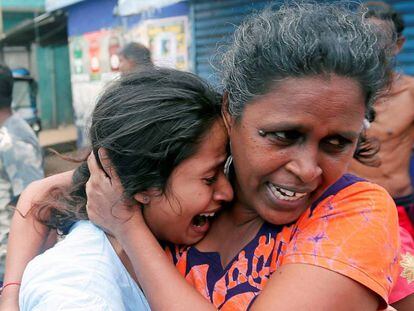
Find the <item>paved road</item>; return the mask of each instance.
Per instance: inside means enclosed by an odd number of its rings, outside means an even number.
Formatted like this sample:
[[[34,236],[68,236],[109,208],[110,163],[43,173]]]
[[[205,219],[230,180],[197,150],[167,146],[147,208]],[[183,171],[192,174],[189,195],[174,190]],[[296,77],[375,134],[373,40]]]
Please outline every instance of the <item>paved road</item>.
[[[55,174],[66,171],[76,168],[79,164],[78,163],[70,162],[56,155],[54,155],[50,154],[45,157],[45,176],[49,176]],[[76,156],[76,152],[72,152],[68,153],[65,153],[62,155],[67,156]]]
[[[69,126],[56,129],[42,130],[39,135],[39,141],[44,150],[45,158],[45,175],[48,176],[76,168],[79,164],[68,161],[52,153],[49,148],[52,148],[64,156],[75,157],[75,159],[79,155],[76,149],[76,136],[77,134],[75,126],[69,125]]]

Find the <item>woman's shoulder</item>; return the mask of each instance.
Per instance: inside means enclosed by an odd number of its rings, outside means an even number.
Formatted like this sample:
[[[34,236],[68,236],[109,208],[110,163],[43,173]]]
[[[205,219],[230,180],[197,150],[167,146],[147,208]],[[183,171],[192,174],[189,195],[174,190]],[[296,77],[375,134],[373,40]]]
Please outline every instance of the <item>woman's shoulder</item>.
[[[301,217],[292,229],[282,260],[283,264],[297,263],[310,264],[322,267],[346,276],[362,284],[378,294],[386,301],[398,271],[397,259],[398,253],[398,220],[396,207],[390,195],[381,187],[375,184],[347,174],[328,190],[326,195],[314,205],[306,214]]]
[[[312,205],[310,209],[311,216],[315,213],[333,210],[337,213],[343,212],[360,211],[374,213],[378,215],[383,213],[390,214],[393,218],[397,219],[397,213],[393,199],[384,188],[376,184],[350,174],[347,174],[343,176],[333,185],[314,203]]]

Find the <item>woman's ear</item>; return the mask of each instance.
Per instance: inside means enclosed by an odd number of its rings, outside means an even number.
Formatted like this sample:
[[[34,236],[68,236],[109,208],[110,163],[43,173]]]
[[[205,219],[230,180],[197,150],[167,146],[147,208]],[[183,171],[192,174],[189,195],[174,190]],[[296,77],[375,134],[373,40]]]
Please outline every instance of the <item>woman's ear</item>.
[[[224,123],[228,134],[230,134],[233,121],[233,117],[230,115],[228,107],[229,103],[228,92],[224,92],[223,97],[222,107],[221,112]]]

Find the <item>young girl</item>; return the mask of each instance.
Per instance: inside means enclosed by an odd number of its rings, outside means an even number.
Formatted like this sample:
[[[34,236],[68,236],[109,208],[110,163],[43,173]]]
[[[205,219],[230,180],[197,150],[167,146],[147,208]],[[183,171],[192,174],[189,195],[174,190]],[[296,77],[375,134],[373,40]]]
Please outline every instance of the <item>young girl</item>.
[[[204,236],[209,227],[209,218],[215,214],[224,202],[232,199],[232,189],[223,173],[223,164],[226,158],[227,136],[220,117],[219,96],[196,76],[174,70],[158,69],[123,77],[107,89],[99,100],[93,114],[90,135],[94,156],[109,174],[117,173],[124,190],[123,200],[138,203],[153,233],[158,239],[180,244],[194,244]],[[135,276],[128,258],[115,239],[87,221],[85,187],[89,175],[88,166],[84,162],[74,173],[71,189],[56,189],[49,194],[49,199],[41,202],[36,215],[44,220],[48,226],[64,231],[71,226],[70,232],[64,240],[29,263],[23,277],[20,298],[20,310],[64,310],[69,309],[86,310],[148,310],[149,306],[139,287],[139,280]],[[117,196],[114,201],[121,200]]]

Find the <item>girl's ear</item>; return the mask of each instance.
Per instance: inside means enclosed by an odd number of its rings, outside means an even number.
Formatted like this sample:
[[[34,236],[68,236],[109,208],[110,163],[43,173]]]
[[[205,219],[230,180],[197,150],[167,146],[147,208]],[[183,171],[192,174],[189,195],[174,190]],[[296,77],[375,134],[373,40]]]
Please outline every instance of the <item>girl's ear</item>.
[[[224,123],[228,134],[230,134],[233,122],[233,118],[230,114],[228,108],[229,101],[228,100],[228,92],[225,92],[223,95],[223,99],[221,112]]]
[[[150,202],[150,197],[148,193],[146,192],[142,192],[138,193],[133,196],[135,200],[143,205],[148,205]]]
[[[162,196],[162,192],[160,189],[156,188],[150,188],[150,189],[140,192],[134,195],[133,198],[138,202],[144,205],[146,205],[150,204],[152,198],[155,198],[160,196],[161,194]]]

